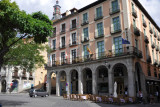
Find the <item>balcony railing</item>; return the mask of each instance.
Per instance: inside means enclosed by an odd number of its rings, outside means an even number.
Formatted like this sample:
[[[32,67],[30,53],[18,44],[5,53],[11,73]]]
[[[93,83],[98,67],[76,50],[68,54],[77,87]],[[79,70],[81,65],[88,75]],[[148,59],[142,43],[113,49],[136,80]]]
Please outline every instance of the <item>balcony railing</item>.
[[[77,45],[76,41],[71,41],[73,42],[68,45],[70,46],[76,46]]]
[[[120,6],[118,4],[118,6],[110,8],[110,15],[112,15],[116,13],[119,13],[120,11]]]
[[[160,34],[158,37],[158,41],[160,41]]]
[[[29,80],[33,80],[33,75],[31,73],[29,76]]]
[[[26,74],[25,72],[23,75],[22,73],[22,79],[27,79]]]
[[[155,43],[153,42],[151,46],[154,50],[155,47]]]
[[[147,27],[147,24],[145,20],[143,20],[143,26],[146,27]]]
[[[157,64],[158,66],[158,63],[156,59],[155,59],[153,64],[156,66]]]
[[[102,19],[103,19],[103,14],[102,13],[98,13],[101,15],[97,15],[96,13],[94,21],[95,20],[96,21]]]
[[[61,49],[67,48],[64,46],[66,45],[62,45],[58,48]]]
[[[132,11],[132,15],[136,18],[137,18],[137,12],[134,8]]]
[[[95,39],[101,38],[104,37],[104,32],[102,28],[101,32],[98,33],[98,31],[95,32]]]
[[[70,30],[75,30],[77,28],[77,24],[72,24],[70,28]]]
[[[89,22],[88,20],[82,20],[82,22],[81,26],[87,25]]]
[[[148,45],[149,41],[149,40],[147,36],[144,36],[144,40],[146,44],[147,43]]]
[[[153,31],[151,27],[150,26],[150,30],[149,30],[152,35],[153,33]]]
[[[159,47],[160,46],[156,45],[156,51],[159,51]]]
[[[52,32],[54,33],[50,36],[52,37],[56,37],[56,32]]]
[[[51,51],[53,52],[56,51],[56,47],[53,47]]]
[[[82,43],[87,42],[89,41],[89,37],[82,37],[81,43],[82,41]]]
[[[111,26],[111,34],[120,33],[122,31],[121,28],[121,24],[114,24],[112,25]]]
[[[136,36],[140,36],[140,32],[138,28],[136,27],[134,27],[134,33]]]
[[[155,39],[157,36],[154,30],[154,35]]]
[[[65,29],[62,29],[60,33],[60,35],[65,34]]]
[[[147,58],[147,63],[151,63],[151,56],[148,55]]]
[[[136,48],[134,47],[127,47],[119,49],[119,51],[117,50],[109,50],[108,52],[96,53],[91,54],[86,56],[79,56],[74,59],[74,62],[72,58],[68,58],[63,60],[56,60],[58,61],[54,62],[54,66],[70,65],[74,63],[72,62],[77,63],[82,63],[88,61],[86,62],[96,61],[103,60],[109,58],[125,57],[128,56],[134,56],[138,58],[142,58],[143,56],[142,57],[142,52]]]

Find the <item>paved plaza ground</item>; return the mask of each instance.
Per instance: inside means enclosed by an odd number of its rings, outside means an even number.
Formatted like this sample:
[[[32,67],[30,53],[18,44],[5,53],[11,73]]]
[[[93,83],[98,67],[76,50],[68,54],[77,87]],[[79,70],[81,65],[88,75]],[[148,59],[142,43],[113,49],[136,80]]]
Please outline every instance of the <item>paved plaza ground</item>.
[[[0,103],[2,106],[3,107],[160,107],[160,104],[140,104],[122,105],[118,106],[118,105],[107,104],[99,103],[94,103],[90,101],[75,101],[65,100],[61,97],[53,96],[45,97],[41,97],[31,98],[27,95],[29,94],[0,94]]]

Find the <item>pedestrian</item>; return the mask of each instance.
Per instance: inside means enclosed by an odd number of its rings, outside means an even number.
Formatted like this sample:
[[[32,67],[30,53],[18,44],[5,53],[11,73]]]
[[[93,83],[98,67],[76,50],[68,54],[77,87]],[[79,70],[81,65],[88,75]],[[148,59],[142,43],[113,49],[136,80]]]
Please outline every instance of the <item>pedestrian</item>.
[[[139,93],[140,103],[143,103],[143,94],[140,90]]]

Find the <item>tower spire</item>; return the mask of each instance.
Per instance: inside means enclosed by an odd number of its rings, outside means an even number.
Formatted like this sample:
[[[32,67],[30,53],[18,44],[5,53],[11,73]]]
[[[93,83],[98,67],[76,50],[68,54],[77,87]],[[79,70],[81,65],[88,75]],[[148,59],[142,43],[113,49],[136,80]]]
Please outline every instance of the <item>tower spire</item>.
[[[60,1],[56,0],[56,4],[53,6],[54,10],[53,12],[53,16],[52,20],[60,19],[61,18],[61,14],[60,9],[61,8],[59,4],[59,2]]]

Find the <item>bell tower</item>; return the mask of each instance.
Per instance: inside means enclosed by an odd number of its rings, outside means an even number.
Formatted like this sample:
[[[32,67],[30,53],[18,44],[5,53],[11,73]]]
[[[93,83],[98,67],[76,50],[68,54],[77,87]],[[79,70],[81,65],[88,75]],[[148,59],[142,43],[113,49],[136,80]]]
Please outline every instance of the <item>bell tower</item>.
[[[59,4],[59,2],[60,1],[56,0],[56,3],[53,7],[54,9],[52,21],[55,20],[60,19],[61,18],[61,14],[60,10],[61,8]]]

